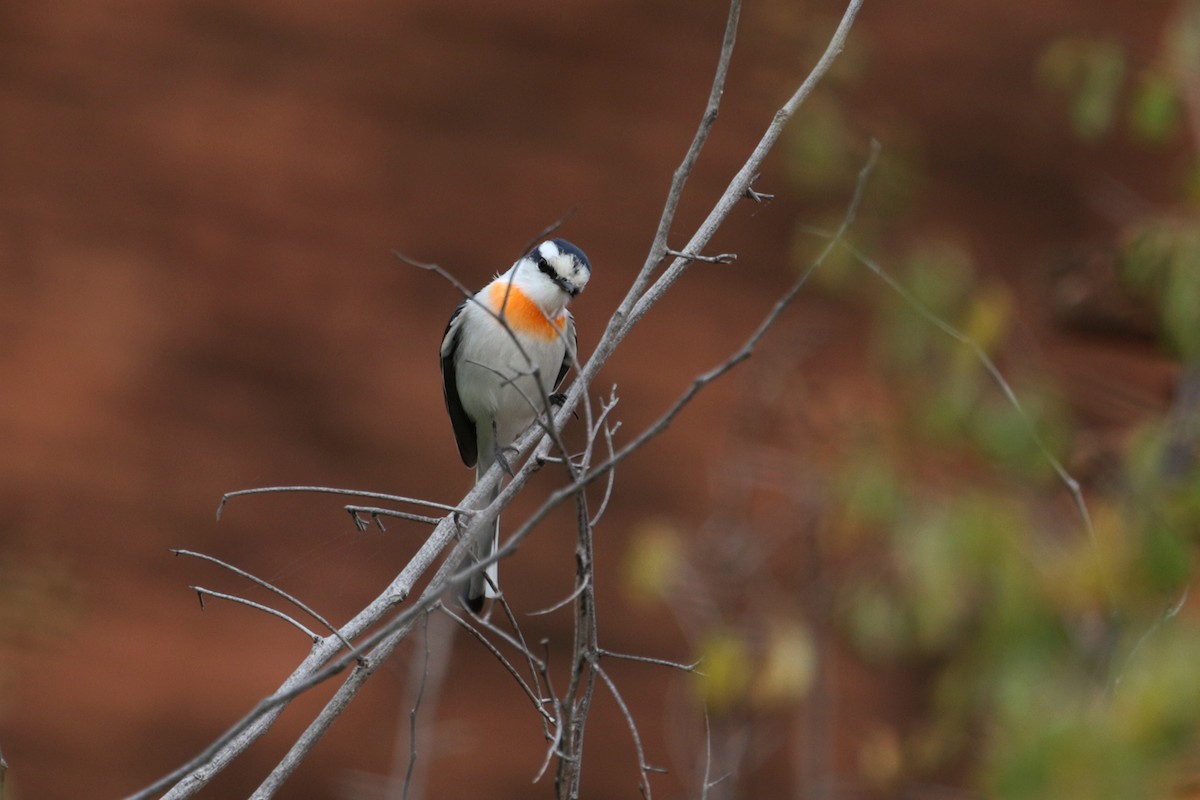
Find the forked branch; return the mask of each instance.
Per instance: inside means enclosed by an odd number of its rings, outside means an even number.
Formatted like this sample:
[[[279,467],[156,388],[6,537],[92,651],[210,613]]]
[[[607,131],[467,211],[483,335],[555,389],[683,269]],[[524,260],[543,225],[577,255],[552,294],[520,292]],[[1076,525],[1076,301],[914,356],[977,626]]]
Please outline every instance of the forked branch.
[[[492,520],[524,487],[533,471],[548,461],[555,443],[544,428],[534,428],[517,443],[518,454],[532,452],[492,502],[486,502],[500,475],[497,465],[454,507],[415,499],[317,487],[278,487],[229,493],[221,502],[252,493],[312,490],[421,506],[447,512],[410,561],[382,593],[335,633],[321,639],[283,684],[194,759],[132,797],[186,798],[193,795],[266,732],[292,698],[354,664],[344,683],[254,796],[271,797],[384,659],[439,602],[442,595],[478,565],[465,566],[469,541],[490,534]],[[683,189],[717,116],[736,35],[741,2],[733,0],[709,100],[691,145],[673,178],[655,236],[642,268],[609,321],[606,330],[558,408],[545,402],[550,431],[560,430],[576,410],[596,376],[631,329],[699,257],[738,202],[749,198],[757,202],[768,198],[751,187],[786,124],[841,51],[863,0],[851,0],[822,57],[784,106],[777,111],[753,151],[716,202],[706,219],[663,271],[658,270],[669,255],[667,241]],[[539,510],[498,549],[495,559],[511,552],[550,508],[575,496],[581,532],[592,525],[583,490],[660,432],[700,389],[745,359],[779,312],[773,312],[739,353],[722,366],[700,378],[659,421],[627,445],[610,451],[605,459],[572,475],[567,486],[551,495]],[[601,656],[592,621],[583,621],[574,657],[587,668],[549,712],[541,713],[561,722],[572,716],[577,748],[563,747],[571,733],[559,725],[551,753],[572,766],[565,784],[568,796],[578,796],[585,706],[569,711],[563,706],[589,696],[596,678],[608,679],[593,661]],[[589,567],[582,571],[573,602],[595,608]],[[396,610],[440,558],[441,562],[419,598]],[[589,457],[597,435],[612,429],[593,420],[588,408]],[[643,776],[650,770],[643,755],[638,752]],[[347,655],[344,645],[353,642],[356,651]],[[795,292],[781,301],[780,313]],[[570,470],[569,454],[561,453]]]

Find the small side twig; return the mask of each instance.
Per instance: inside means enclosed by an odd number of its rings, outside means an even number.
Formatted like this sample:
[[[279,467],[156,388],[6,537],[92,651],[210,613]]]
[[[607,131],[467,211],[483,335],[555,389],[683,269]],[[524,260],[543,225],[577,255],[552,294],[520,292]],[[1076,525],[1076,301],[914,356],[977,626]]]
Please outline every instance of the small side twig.
[[[243,569],[239,568],[213,556],[189,550],[173,548],[169,551],[178,556],[184,556],[194,558],[212,563],[225,569],[277,595],[301,610],[319,622],[351,652],[355,652],[354,646],[342,635],[340,631],[321,615],[309,606],[291,594]],[[289,619],[285,614],[284,618]]]
[[[355,505],[347,505],[343,508],[350,514],[356,526],[360,531],[365,530],[373,523],[378,527],[381,532],[387,532],[382,522],[381,517],[390,517],[432,525],[436,525],[441,521],[441,517],[434,517],[378,507]],[[370,524],[359,515],[366,515],[370,517]]]
[[[734,263],[737,259],[736,253],[725,253],[714,256],[708,256],[696,253],[691,253],[679,251],[668,248],[665,255],[688,261],[696,261],[708,263],[723,264],[729,264]]]
[[[422,671],[419,679],[415,698],[409,716],[409,755],[401,790],[401,800],[408,800],[418,756],[418,715],[424,695],[429,675],[429,624],[430,616],[426,614],[422,626],[423,634],[422,638],[423,654]]]
[[[573,217],[577,210],[577,207],[571,207],[565,214],[555,221],[548,225],[536,234],[527,242],[524,248],[518,257],[521,257],[532,251],[532,249],[564,225],[569,220]]]
[[[415,505],[449,512],[468,513],[468,509],[427,500],[376,492],[331,487],[295,485],[291,486],[276,486],[245,489],[228,492],[223,495],[215,514],[219,520],[222,512],[230,500],[243,496],[272,493],[327,493]]]
[[[651,800],[652,794],[649,779],[649,773],[667,774],[666,769],[648,764],[645,755],[645,750],[638,727],[623,696],[612,679],[598,663],[593,663],[593,668],[605,684],[621,712],[630,731],[638,758],[641,783],[641,793],[647,800]]]
[[[702,662],[698,660],[690,665],[665,659],[617,652],[603,649],[597,651],[598,656],[668,667],[686,672],[696,672]]]
[[[276,609],[235,595],[219,592],[202,587],[193,585],[188,587],[197,593],[201,608],[205,608],[204,597],[211,597],[224,600],[249,607],[277,617],[287,622],[302,631],[314,644],[321,641],[321,637],[294,618]]]
[[[750,178],[749,184],[745,190],[744,197],[756,203],[761,204],[775,200],[775,195],[770,193],[765,193],[757,191],[753,188],[753,183],[761,176],[758,172]]]
[[[527,612],[529,616],[544,616],[559,610],[574,602],[579,596],[590,584],[590,576],[589,578],[579,582],[575,589],[566,597],[545,608]]]
[[[616,470],[614,469],[608,473],[600,503],[590,522],[594,528],[605,513],[611,499],[616,477]],[[613,426],[604,425],[604,433],[609,457],[617,453],[613,438],[616,430],[620,427],[619,423]]]
[[[463,618],[443,605],[439,609],[467,631],[493,655],[517,682],[540,715],[553,725],[555,721],[544,708],[544,700],[538,696],[515,667],[478,629]]]
[[[417,601],[385,622],[382,617],[407,597],[443,550],[463,534],[452,517],[444,519],[390,585],[342,628],[368,655],[365,663],[354,670],[255,796],[269,797],[310,750],[375,669],[410,631],[416,617],[428,612],[448,586],[457,580],[466,553],[459,547],[439,566]],[[659,300],[686,269],[689,262],[678,258],[652,282],[665,255],[666,241],[685,182],[716,116],[732,49],[740,3],[732,0],[721,55],[708,104],[691,149],[676,172],[648,258],[554,417],[556,425],[566,421],[580,401],[590,402],[587,388],[635,324]],[[266,698],[195,757],[134,796],[141,798],[155,797],[168,790],[167,798],[191,797],[267,731],[291,700],[354,663],[352,657],[338,656],[331,640],[322,640],[274,693]],[[733,207],[746,197],[749,184],[785,124],[840,51],[863,0],[849,0],[844,15],[821,60],[782,109],[778,111],[764,136],[682,251],[700,254]],[[573,774],[557,784],[560,795],[578,798],[583,730],[597,671],[574,661],[568,691],[553,701],[554,719],[565,720],[549,752],[573,767]],[[583,488],[612,471],[621,460],[662,430],[701,387],[732,367],[744,355],[689,390],[653,429],[597,466],[590,466],[562,492],[555,492],[507,542],[508,553],[549,510],[574,495],[578,503],[581,537],[589,528]],[[495,516],[525,484],[534,469],[530,459],[490,505],[483,499],[491,489],[486,478],[465,495],[461,508],[435,505],[443,510],[461,512],[487,503],[487,511],[472,515],[468,536],[479,537]],[[539,441],[536,451],[544,454],[552,443],[535,428],[519,442],[522,453]],[[594,616],[576,628],[586,634],[578,654],[595,653]],[[278,487],[262,491],[337,491],[318,487]],[[577,609],[595,600],[590,586],[577,598]],[[545,673],[550,697],[558,697]],[[500,471],[498,466],[490,472],[493,485]],[[576,575],[590,573],[590,562]],[[589,548],[579,548],[590,561]],[[594,428],[589,415],[587,429]]]

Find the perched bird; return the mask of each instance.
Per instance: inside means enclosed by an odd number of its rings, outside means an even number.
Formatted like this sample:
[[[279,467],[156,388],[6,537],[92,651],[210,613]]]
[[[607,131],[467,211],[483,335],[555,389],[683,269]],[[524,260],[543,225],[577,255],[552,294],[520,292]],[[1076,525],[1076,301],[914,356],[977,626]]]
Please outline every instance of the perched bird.
[[[544,241],[454,310],[446,329],[440,351],[445,401],[461,458],[468,467],[475,466],[477,482],[497,460],[509,471],[504,453],[545,408],[546,403],[576,357],[576,329],[566,304],[583,290],[592,274],[589,260],[578,247],[561,239]],[[494,563],[472,575],[465,590],[465,602],[473,612],[481,611],[485,598],[496,597],[497,567]],[[480,541],[472,553],[477,560],[488,558],[498,545],[499,519],[493,536]]]

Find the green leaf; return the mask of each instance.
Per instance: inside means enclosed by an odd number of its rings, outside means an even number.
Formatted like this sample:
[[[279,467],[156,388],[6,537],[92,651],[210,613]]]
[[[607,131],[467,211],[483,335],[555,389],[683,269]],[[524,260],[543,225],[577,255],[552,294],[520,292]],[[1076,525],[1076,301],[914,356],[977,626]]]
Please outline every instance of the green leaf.
[[[1130,111],[1130,122],[1134,134],[1143,140],[1152,143],[1161,143],[1175,133],[1179,127],[1182,111],[1181,102],[1174,82],[1166,75],[1157,71],[1150,71],[1142,74]]]
[[[1093,141],[1100,139],[1111,130],[1115,118],[1117,102],[1125,75],[1125,53],[1121,45],[1113,41],[1076,37],[1066,37],[1055,42],[1045,51],[1038,65],[1038,75],[1043,82],[1066,96],[1071,122],[1077,134],[1086,140]]]

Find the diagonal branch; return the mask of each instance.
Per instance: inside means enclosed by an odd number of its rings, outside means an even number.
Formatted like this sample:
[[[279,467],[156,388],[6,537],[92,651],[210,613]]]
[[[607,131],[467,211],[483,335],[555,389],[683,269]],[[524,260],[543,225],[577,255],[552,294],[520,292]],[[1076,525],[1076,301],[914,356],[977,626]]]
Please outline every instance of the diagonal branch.
[[[283,782],[387,655],[438,602],[443,592],[475,567],[461,569],[467,554],[466,541],[489,534],[492,521],[522,488],[544,460],[553,443],[536,425],[517,442],[518,453],[533,452],[492,503],[487,498],[499,477],[499,465],[475,485],[457,506],[323,487],[274,487],[230,493],[222,499],[221,507],[233,497],[262,492],[311,490],[423,505],[448,512],[389,586],[339,630],[339,636],[323,637],[283,684],[191,761],[132,797],[151,798],[167,790],[166,798],[191,797],[268,730],[291,699],[348,668],[355,658],[342,653],[343,641],[354,641],[363,658],[255,796],[265,797]],[[607,329],[552,418],[552,429],[562,429],[601,369],[630,330],[685,271],[690,261],[677,258],[651,285],[650,280],[665,254],[666,240],[685,183],[716,116],[735,37],[740,4],[733,0],[718,66],[708,104],[695,138],[675,175],[647,261],[610,320]],[[755,149],[714,206],[708,217],[680,252],[700,254],[737,203],[750,196],[750,186],[769,150],[775,145],[784,125],[822,77],[842,47],[863,0],[851,0],[822,58],[787,103],[776,114]],[[740,363],[794,296],[791,292],[729,364],[710,372],[684,394],[656,425],[597,465],[591,466],[550,497],[501,549],[510,553],[554,505],[573,495],[579,499],[583,526],[588,522],[582,490],[660,432],[702,388]],[[453,542],[461,537],[415,601],[380,625]],[[578,756],[564,751],[561,739],[551,746],[557,757],[578,761]],[[564,712],[555,700],[554,718],[562,719]],[[592,596],[586,586],[579,599]],[[588,431],[596,430],[589,413]]]

